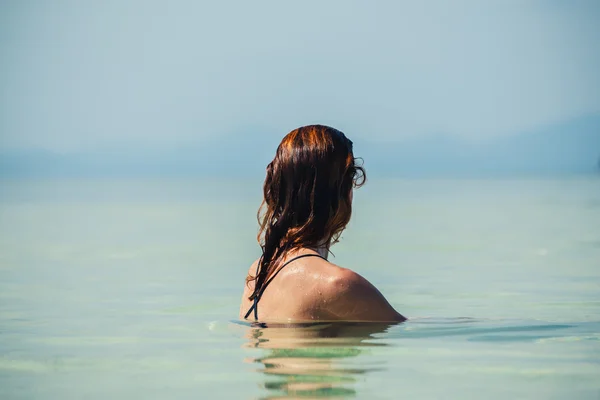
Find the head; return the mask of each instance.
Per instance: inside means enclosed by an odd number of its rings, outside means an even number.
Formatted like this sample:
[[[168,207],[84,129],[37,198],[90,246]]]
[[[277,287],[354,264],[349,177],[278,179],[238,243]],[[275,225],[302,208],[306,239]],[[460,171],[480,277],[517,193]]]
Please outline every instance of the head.
[[[319,125],[310,125],[293,130],[284,137],[278,148],[274,159],[267,167],[267,172],[264,184],[264,199],[258,214],[260,226],[258,238],[263,253],[261,258],[257,277],[249,277],[248,281],[257,280],[255,287],[259,289],[276,268],[278,260],[288,251],[301,248],[315,248],[324,247],[328,248],[339,240],[340,235],[350,220],[352,209],[352,189],[362,186],[365,181],[364,169],[358,164],[353,154],[352,142],[341,132],[330,127]]]

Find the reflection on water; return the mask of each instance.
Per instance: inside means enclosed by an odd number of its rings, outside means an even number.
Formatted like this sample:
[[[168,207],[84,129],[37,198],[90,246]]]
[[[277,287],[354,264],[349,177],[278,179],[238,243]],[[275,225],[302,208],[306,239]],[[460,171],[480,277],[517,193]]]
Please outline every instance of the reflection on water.
[[[568,385],[573,376],[577,376],[581,398],[587,398],[597,387],[592,378],[598,371],[597,359],[600,322],[581,322],[564,324],[535,321],[469,318],[419,318],[396,325],[355,323],[266,324],[245,324],[243,348],[252,349],[253,355],[246,362],[255,364],[261,388],[267,392],[266,399],[291,398],[341,398],[362,397],[376,391],[393,399],[398,388],[412,388],[415,395],[438,399],[438,393],[434,387],[418,385],[421,378],[434,376],[449,386],[457,380],[468,379],[471,386],[484,390],[493,386],[500,393],[506,376],[511,376],[515,384],[530,388],[530,379],[533,375],[548,393],[555,393]],[[385,387],[376,382],[386,382]]]
[[[376,334],[385,333],[391,324],[337,323],[325,323],[265,325],[253,325],[247,334],[248,341],[244,346],[263,349],[267,351],[260,357],[248,360],[260,365],[259,372],[265,375],[264,386],[269,392],[268,399],[287,398],[346,398],[356,395],[354,385],[358,376],[382,369],[382,365],[366,365],[354,359],[364,353],[367,348],[386,345],[376,341]],[[352,364],[347,361],[354,358]]]

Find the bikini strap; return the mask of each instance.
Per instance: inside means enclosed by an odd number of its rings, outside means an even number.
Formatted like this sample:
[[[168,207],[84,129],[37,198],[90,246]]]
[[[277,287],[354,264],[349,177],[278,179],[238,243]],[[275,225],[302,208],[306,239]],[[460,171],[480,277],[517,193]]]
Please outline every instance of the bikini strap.
[[[294,257],[285,263],[272,275],[270,279],[265,282],[257,294],[254,298],[253,304],[246,314],[245,313],[244,320],[248,317],[253,310],[254,312],[254,316],[255,320],[258,320],[258,316],[257,311],[258,302],[262,296],[266,288],[282,269],[286,266],[292,262],[301,258],[308,257],[319,257],[325,260],[325,258],[318,254],[314,254],[305,254]],[[259,266],[260,266],[260,262],[258,262],[256,276],[258,276]]]

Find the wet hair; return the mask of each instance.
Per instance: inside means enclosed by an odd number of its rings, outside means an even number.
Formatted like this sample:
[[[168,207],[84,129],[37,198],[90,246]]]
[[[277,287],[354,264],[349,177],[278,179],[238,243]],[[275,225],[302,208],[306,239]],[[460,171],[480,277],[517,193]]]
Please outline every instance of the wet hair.
[[[263,188],[264,198],[258,213],[259,228],[258,239],[262,252],[256,276],[247,276],[246,282],[256,281],[253,293],[248,299],[253,300],[259,293],[263,285],[276,270],[283,255],[291,250],[324,246],[328,248],[339,240],[340,235],[350,220],[352,208],[352,189],[362,186],[366,179],[365,171],[353,154],[353,143],[341,132],[331,127],[320,125],[311,125],[298,128],[287,134],[279,145],[274,160],[268,164]]]

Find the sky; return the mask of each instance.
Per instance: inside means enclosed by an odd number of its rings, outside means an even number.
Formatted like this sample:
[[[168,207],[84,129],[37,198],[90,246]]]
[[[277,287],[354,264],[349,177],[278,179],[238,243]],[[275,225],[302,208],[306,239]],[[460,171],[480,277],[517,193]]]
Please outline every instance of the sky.
[[[0,151],[35,149],[69,154],[99,149],[139,147],[156,150],[231,138],[237,135],[283,135],[295,127],[313,123],[326,123],[346,132],[354,141],[395,142],[425,135],[442,134],[475,142],[524,134],[586,116],[600,114],[600,1],[587,1],[360,1],[340,0],[291,2],[281,1],[73,1],[13,0],[0,2]]]

